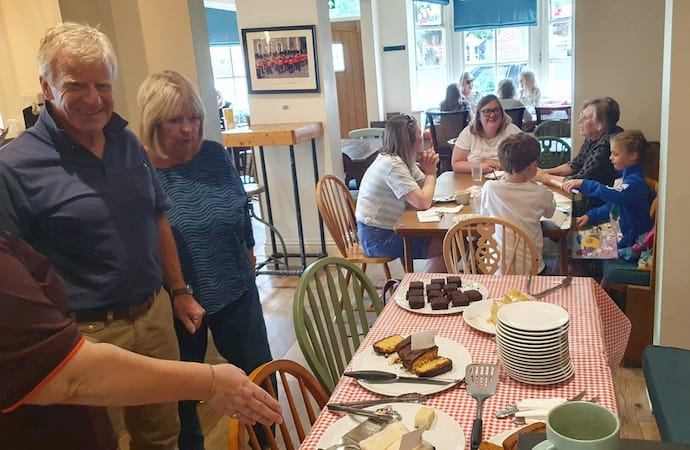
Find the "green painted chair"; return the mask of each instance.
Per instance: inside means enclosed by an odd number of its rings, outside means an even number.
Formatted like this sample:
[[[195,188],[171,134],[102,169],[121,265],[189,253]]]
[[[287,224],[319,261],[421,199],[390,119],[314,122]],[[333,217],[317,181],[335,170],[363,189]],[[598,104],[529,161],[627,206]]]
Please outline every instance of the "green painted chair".
[[[311,369],[320,383],[330,395],[345,369],[370,327],[369,321],[373,321],[380,313],[383,307],[376,290],[369,279],[360,268],[353,263],[338,257],[326,257],[315,262],[308,267],[301,277],[295,293],[293,308],[293,317],[297,341]],[[367,308],[373,311],[367,313]]]
[[[540,168],[545,169],[554,168],[571,160],[571,148],[568,143],[558,137],[550,136],[546,136],[544,137],[538,137],[541,148],[541,152],[538,164]]]

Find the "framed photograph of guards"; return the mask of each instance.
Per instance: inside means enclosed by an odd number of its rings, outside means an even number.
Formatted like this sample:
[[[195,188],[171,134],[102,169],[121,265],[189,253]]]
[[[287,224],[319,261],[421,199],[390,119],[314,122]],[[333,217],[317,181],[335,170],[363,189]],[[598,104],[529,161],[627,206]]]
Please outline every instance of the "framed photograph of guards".
[[[249,94],[298,93],[315,93],[320,92],[316,47],[315,25],[306,25],[304,26],[292,26],[242,29],[242,34]]]

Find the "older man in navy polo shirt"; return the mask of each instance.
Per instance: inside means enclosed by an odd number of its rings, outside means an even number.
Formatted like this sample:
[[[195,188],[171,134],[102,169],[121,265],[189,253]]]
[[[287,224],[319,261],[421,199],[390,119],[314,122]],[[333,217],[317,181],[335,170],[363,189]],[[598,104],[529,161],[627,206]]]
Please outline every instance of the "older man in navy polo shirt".
[[[182,277],[174,241],[165,212],[171,205],[160,186],[146,153],[137,138],[126,128],[127,122],[113,112],[112,84],[117,72],[116,58],[108,38],[93,27],[65,22],[48,30],[41,43],[38,60],[41,87],[46,99],[45,106],[36,124],[0,151],[0,228],[21,237],[50,259],[69,286],[69,313],[90,341],[111,343],[141,354],[166,359],[179,359],[179,353],[172,320],[171,303],[168,294],[161,288],[164,278],[173,295],[172,309],[192,333],[199,327],[205,312],[192,296]],[[176,403],[124,408],[124,420],[132,438],[131,449],[175,449],[179,430]]]

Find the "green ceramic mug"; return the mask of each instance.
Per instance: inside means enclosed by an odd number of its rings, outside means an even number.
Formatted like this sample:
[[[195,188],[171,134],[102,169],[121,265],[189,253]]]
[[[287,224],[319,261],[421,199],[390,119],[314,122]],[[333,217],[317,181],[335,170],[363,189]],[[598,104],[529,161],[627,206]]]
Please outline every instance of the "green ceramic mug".
[[[566,402],[552,409],[548,415],[546,423],[546,440],[535,446],[533,450],[617,450],[619,443],[620,422],[617,416],[611,411],[597,404],[586,402]]]

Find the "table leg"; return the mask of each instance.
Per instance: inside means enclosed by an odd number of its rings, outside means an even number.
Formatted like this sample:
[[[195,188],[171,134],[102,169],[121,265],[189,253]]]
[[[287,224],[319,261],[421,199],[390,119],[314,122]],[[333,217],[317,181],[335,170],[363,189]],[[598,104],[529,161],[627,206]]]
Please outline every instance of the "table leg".
[[[259,146],[259,153],[261,164],[261,168],[262,176],[264,184],[264,190],[266,201],[266,206],[268,221],[273,226],[273,220],[271,199],[270,194],[269,185],[267,177],[265,157],[264,150],[263,146]],[[272,255],[275,255],[277,251],[276,244],[276,239],[274,231],[271,228],[270,235],[271,243]],[[287,255],[283,255],[285,263],[287,267]],[[276,262],[273,269],[278,270],[278,265]]]
[[[316,142],[314,138],[311,139],[312,157],[314,175],[315,187],[318,183],[319,179],[319,175],[317,157],[316,146]],[[319,228],[321,248],[321,252],[323,257],[327,256],[326,249],[324,228],[323,221],[321,215],[317,213]]]
[[[559,244],[559,263],[558,268],[559,266],[560,275],[567,275],[568,271],[568,259],[569,255],[568,246],[568,240],[567,236],[561,236],[558,238]]]
[[[298,238],[300,250],[300,255],[302,267],[303,269],[307,267],[302,223],[301,206],[300,201],[295,158],[294,149],[294,145],[289,145],[290,154],[291,170],[293,186],[293,193],[295,204],[297,223]]]
[[[412,254],[412,245],[410,237],[403,237],[404,253],[404,267],[406,273],[413,273],[414,271],[413,261]]]

